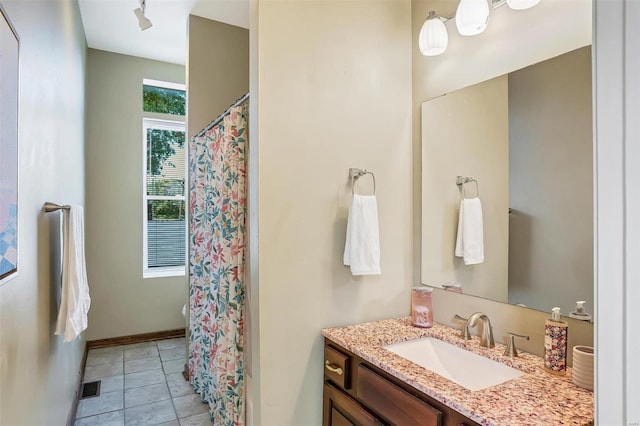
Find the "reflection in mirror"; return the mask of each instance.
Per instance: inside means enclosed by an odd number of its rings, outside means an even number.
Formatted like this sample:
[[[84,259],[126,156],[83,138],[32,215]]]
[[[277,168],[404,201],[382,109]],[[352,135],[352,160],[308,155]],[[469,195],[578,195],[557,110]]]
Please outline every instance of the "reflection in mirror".
[[[593,309],[593,227],[591,68],[591,47],[587,46],[425,102],[422,107],[423,168],[422,189],[422,283],[499,301],[546,311],[558,305],[565,315],[575,310],[576,301],[586,301],[586,310]],[[478,264],[466,264],[464,259],[455,255],[462,192],[456,182],[457,175],[477,179],[482,209],[484,261]],[[475,198],[475,186],[465,184],[466,197]]]

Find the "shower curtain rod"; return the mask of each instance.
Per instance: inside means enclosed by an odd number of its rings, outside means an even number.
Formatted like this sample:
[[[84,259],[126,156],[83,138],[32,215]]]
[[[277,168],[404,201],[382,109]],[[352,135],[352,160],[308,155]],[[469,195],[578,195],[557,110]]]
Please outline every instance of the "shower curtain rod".
[[[239,106],[249,98],[249,92],[237,100],[224,112],[209,124],[197,134],[193,137],[199,137],[203,136],[206,132],[221,122],[223,118],[229,114],[232,108]]]

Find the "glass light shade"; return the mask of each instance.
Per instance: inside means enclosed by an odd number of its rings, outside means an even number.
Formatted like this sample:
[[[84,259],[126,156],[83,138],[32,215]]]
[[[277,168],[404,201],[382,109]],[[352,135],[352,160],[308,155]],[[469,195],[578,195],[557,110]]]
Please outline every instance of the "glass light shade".
[[[460,0],[455,16],[456,26],[460,35],[467,36],[473,36],[481,33],[486,29],[489,17],[489,6],[487,0]]]
[[[540,3],[540,0],[507,0],[507,3],[510,8],[514,10],[523,10],[531,8],[535,6],[539,3]]]
[[[435,56],[443,53],[447,49],[448,43],[448,35],[447,30],[443,22],[431,12],[428,19],[424,22],[419,35],[419,47],[422,54],[426,56]]]

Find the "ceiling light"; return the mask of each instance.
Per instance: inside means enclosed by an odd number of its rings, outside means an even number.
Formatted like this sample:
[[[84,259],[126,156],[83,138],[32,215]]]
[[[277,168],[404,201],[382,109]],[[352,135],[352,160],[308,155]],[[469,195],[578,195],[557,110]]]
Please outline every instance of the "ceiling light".
[[[510,8],[514,10],[523,10],[531,8],[535,6],[539,3],[540,3],[540,0],[507,0],[507,3]]]
[[[435,56],[443,53],[447,49],[448,43],[448,35],[446,27],[440,18],[436,16],[434,11],[430,11],[428,16],[421,29],[419,36],[419,47],[422,54],[426,56]]]
[[[460,35],[467,36],[473,36],[481,33],[486,29],[489,17],[489,8],[487,0],[461,0],[458,6],[455,17],[456,26]]]
[[[146,7],[145,0],[141,0],[140,3],[140,7],[134,10],[133,11],[136,16],[137,17],[139,26],[142,31],[149,29],[152,25],[151,21],[145,16],[145,11]]]

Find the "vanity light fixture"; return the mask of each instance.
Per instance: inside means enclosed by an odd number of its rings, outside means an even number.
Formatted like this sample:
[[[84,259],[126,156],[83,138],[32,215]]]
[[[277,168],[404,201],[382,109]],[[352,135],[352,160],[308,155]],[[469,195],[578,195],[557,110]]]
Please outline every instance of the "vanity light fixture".
[[[444,23],[450,19],[455,19],[456,26],[460,35],[465,36],[471,36],[480,34],[485,31],[489,18],[490,8],[496,9],[506,3],[510,9],[517,10],[523,10],[531,8],[539,4],[541,0],[460,0],[454,17],[448,18],[438,17],[434,11],[430,11],[428,16],[421,29],[419,35],[419,46],[421,53],[425,56],[434,56],[442,54],[447,49],[448,43],[448,33]]]
[[[490,8],[487,0],[461,0],[457,8],[455,18],[456,26],[460,35],[467,36],[472,36],[480,34],[486,29],[488,23]]]
[[[507,3],[510,8],[514,10],[523,10],[531,8],[535,6],[539,3],[540,3],[540,0],[506,0]]]
[[[137,18],[139,26],[142,31],[149,29],[152,25],[151,21],[145,16],[146,4],[146,0],[140,0],[140,7],[133,10],[133,11]]]
[[[447,49],[448,43],[448,33],[443,21],[436,15],[434,11],[430,11],[429,14],[420,31],[419,38],[419,47],[422,54],[426,56],[435,56],[443,53]]]

